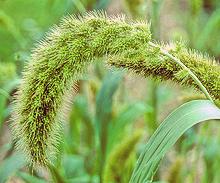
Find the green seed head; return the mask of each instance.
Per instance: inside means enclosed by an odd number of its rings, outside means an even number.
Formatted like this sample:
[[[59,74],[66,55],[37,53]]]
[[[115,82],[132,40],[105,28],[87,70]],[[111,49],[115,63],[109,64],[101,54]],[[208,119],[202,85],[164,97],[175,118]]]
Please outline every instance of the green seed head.
[[[60,117],[62,109],[65,104],[64,99],[65,94],[72,88],[73,83],[85,69],[87,65],[91,63],[94,59],[108,55],[113,55],[121,53],[129,49],[138,49],[141,47],[146,46],[151,37],[148,24],[136,22],[128,23],[124,17],[109,18],[103,13],[90,13],[82,17],[75,17],[71,16],[63,19],[59,25],[54,27],[46,36],[44,40],[39,43],[34,50],[30,61],[24,70],[22,83],[20,86],[15,99],[13,119],[12,129],[16,143],[19,149],[25,152],[33,164],[42,165],[47,165],[52,156],[56,152],[56,148],[60,139],[61,121]]]
[[[151,41],[151,35],[149,25],[143,22],[131,22],[126,20],[123,16],[119,17],[108,17],[102,12],[93,12],[81,17],[70,16],[62,20],[60,24],[54,27],[36,47],[34,50],[30,61],[24,69],[22,82],[15,98],[12,128],[13,134],[18,148],[26,153],[33,165],[47,165],[48,163],[56,153],[57,146],[60,140],[60,134],[62,126],[62,120],[63,108],[66,104],[65,97],[71,90],[74,82],[87,67],[91,63],[97,58],[108,57],[107,64],[115,67],[128,69],[136,73],[146,76],[151,76],[160,80],[172,80],[178,83],[198,88],[196,84],[190,77],[186,77],[184,71],[177,65],[160,53],[160,49],[152,47],[149,43]],[[191,70],[195,73],[207,89],[214,99],[219,100],[220,78],[220,66],[212,60],[197,53],[181,47],[174,46],[175,49],[171,49],[170,52],[177,57]]]

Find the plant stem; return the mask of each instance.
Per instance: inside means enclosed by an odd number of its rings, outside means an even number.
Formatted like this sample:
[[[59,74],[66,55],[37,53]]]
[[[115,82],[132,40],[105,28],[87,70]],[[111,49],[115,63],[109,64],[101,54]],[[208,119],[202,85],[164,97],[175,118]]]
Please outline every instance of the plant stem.
[[[200,81],[196,75],[182,62],[177,58],[172,55],[166,50],[151,42],[149,42],[149,44],[150,46],[160,48],[160,50],[161,54],[162,54],[168,57],[169,58],[184,69],[185,70],[188,72],[191,77],[199,87],[201,90],[205,95],[208,99],[214,103],[214,102],[211,97],[207,90],[204,86]]]
[[[146,113],[147,123],[146,123],[150,134],[152,134],[156,129],[158,125],[157,121],[158,107],[158,87],[154,80],[149,80],[148,85],[148,93],[147,104],[151,106],[153,110]]]
[[[157,127],[157,123],[158,105],[158,95],[157,97],[158,90],[158,86],[155,82],[154,80],[149,80],[148,85],[149,90],[148,91],[148,99],[147,103],[151,105],[153,110],[152,111],[147,113],[147,121],[148,127],[150,127],[151,133],[155,131]],[[159,9],[161,1],[159,0],[155,0],[153,1],[152,2],[152,9],[151,13],[152,25],[152,33],[154,38],[159,40],[160,38],[160,7]]]

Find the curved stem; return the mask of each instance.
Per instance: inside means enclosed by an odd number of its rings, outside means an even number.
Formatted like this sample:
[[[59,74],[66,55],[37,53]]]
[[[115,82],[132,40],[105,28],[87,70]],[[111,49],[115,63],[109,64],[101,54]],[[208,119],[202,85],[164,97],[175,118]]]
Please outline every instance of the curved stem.
[[[173,61],[180,66],[185,70],[188,72],[191,77],[199,87],[201,90],[205,95],[208,99],[214,103],[214,102],[211,97],[207,90],[204,86],[200,81],[196,75],[180,60],[172,55],[166,50],[151,42],[149,42],[149,44],[150,46],[160,48],[160,50],[161,54],[162,54],[168,57]]]

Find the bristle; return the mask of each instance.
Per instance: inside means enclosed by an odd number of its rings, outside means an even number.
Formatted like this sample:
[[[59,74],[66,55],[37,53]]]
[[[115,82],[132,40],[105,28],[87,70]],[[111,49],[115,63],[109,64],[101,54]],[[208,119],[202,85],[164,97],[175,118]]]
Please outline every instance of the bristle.
[[[134,22],[127,20],[124,16],[108,17],[104,11],[100,12],[90,12],[85,15],[73,16],[71,15],[64,18],[59,25],[53,27],[42,41],[40,41],[33,51],[30,62],[26,65],[23,74],[23,79],[15,98],[12,129],[14,138],[17,147],[25,153],[33,165],[38,165],[45,166],[51,161],[52,157],[56,155],[58,145],[61,137],[62,123],[63,119],[68,108],[65,96],[72,88],[74,81],[78,79],[80,74],[84,73],[88,65],[92,63],[96,58],[105,57],[110,58],[106,64],[120,68],[126,68],[134,72],[145,76],[149,76],[163,80],[172,80],[177,83],[182,84],[183,77],[179,79],[175,75],[182,69],[160,53],[160,49],[151,47],[148,42],[152,40],[149,24],[142,22]],[[204,56],[183,48],[184,49],[172,49],[171,52],[180,59],[199,77],[210,93],[216,100],[220,98],[219,94],[220,86],[219,66],[215,62]],[[188,77],[183,83],[184,85],[196,87],[198,86]],[[175,48],[179,47],[174,45]]]
[[[80,74],[84,72],[89,63],[93,62],[95,58],[102,57],[106,55],[118,53],[124,51],[130,47],[137,48],[148,43],[150,36],[150,31],[143,30],[136,26],[126,23],[124,16],[119,16],[115,18],[108,18],[105,12],[100,11],[98,12],[90,12],[83,15],[74,16],[70,15],[64,18],[59,24],[54,26],[46,35],[35,47],[31,56],[31,61],[25,67],[23,74],[22,84],[20,86],[15,100],[14,109],[12,129],[18,149],[22,150],[26,154],[32,165],[46,166],[56,153],[59,142],[61,137],[62,123],[68,112],[68,100],[70,100],[67,94],[71,90],[74,81],[78,78]],[[138,36],[138,40],[134,39]]]

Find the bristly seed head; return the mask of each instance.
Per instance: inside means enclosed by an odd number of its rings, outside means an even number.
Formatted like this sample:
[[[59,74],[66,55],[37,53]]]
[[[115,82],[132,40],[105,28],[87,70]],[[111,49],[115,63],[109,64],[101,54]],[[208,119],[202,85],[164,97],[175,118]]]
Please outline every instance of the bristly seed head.
[[[183,74],[178,66],[160,53],[158,49],[150,47],[151,36],[149,24],[141,22],[133,22],[127,21],[125,17],[107,17],[105,13],[101,12],[97,13],[93,12],[81,17],[71,16],[64,18],[60,24],[54,27],[36,47],[33,51],[31,59],[24,70],[22,82],[15,98],[12,128],[14,138],[19,149],[25,152],[33,165],[38,165],[45,166],[50,162],[60,140],[60,132],[62,127],[60,118],[63,106],[66,104],[64,99],[65,94],[71,89],[74,82],[81,73],[86,69],[87,65],[93,62],[97,58],[105,56],[109,58],[107,64],[118,67],[127,68],[132,71],[145,76],[152,76],[161,80],[166,80],[170,79],[180,84],[184,78],[184,84],[188,86],[196,86],[196,84],[188,77],[176,77]],[[220,99],[219,92],[220,86],[219,65],[196,53],[183,48],[184,49],[171,50],[172,53],[186,64],[189,69],[193,70],[211,94],[216,100]]]

